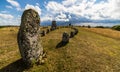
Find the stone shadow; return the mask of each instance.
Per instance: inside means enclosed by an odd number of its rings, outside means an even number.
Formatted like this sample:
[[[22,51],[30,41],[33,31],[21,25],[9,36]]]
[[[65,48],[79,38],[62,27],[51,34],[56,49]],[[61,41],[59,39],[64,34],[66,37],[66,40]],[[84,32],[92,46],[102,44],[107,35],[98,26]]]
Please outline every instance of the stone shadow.
[[[26,69],[29,69],[27,68],[26,67],[26,66],[23,61],[24,60],[20,59],[16,61],[0,69],[0,72],[22,72]]]
[[[58,48],[66,46],[68,42],[64,42],[63,41],[59,42],[56,46],[56,48]]]

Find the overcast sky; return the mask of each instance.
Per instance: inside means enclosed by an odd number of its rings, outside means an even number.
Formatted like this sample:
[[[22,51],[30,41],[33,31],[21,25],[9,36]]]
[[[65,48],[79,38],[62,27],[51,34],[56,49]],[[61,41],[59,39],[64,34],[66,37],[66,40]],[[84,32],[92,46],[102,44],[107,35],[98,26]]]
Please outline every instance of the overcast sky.
[[[20,25],[21,17],[22,14],[24,10],[31,8],[36,10],[39,14],[41,19],[41,23],[43,23],[43,24],[48,22],[54,20],[61,22],[70,22],[72,21],[73,23],[77,21],[77,22],[81,22],[86,21],[86,22],[90,20],[91,21],[100,21],[105,20],[110,21],[111,19],[114,23],[115,21],[119,23],[120,21],[120,0],[0,0],[0,25]]]

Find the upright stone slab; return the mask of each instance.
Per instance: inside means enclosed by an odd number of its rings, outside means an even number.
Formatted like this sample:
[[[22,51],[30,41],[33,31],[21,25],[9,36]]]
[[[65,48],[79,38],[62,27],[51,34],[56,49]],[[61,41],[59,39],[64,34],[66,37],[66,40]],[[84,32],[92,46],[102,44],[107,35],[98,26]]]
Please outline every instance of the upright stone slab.
[[[41,60],[43,52],[43,49],[40,42],[41,42],[40,39],[39,33],[40,33],[39,25],[40,23],[40,18],[37,12],[31,9],[27,9],[29,10],[25,10],[22,16],[21,21],[20,30],[19,28],[18,36],[17,41],[18,39],[18,44],[20,52],[21,55],[23,60],[26,64],[30,66],[37,62],[39,62]]]
[[[45,33],[44,29],[41,33],[42,38],[44,35],[45,37]]]
[[[57,25],[56,26],[56,21],[52,21],[52,24],[51,29],[54,30],[56,29]]]
[[[46,32],[46,34],[49,33],[49,29],[47,29]]]
[[[62,42],[64,43],[68,43],[69,41],[69,34],[65,32],[64,31],[62,38]]]
[[[74,37],[74,33],[75,34],[72,30],[70,33],[70,38]]]

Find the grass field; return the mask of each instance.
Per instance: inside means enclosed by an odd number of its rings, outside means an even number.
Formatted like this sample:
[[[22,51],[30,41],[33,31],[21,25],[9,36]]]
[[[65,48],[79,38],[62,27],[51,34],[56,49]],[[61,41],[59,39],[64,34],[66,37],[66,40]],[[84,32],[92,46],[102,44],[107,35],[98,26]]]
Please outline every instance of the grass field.
[[[21,57],[20,56],[16,38],[17,37],[18,27],[9,27],[5,28],[0,28],[0,72],[5,72],[3,71],[10,72],[51,72],[120,72],[120,32],[118,31],[113,30],[109,29],[93,28],[86,28],[76,27],[79,31],[79,32],[75,37],[71,38],[69,43],[65,46],[60,48],[56,48],[56,46],[61,40],[62,34],[64,31],[69,32],[72,30],[69,28],[61,28],[56,30],[49,33],[45,36],[41,38],[42,40],[42,45],[44,49],[47,53],[47,57],[45,63],[46,64],[40,65],[37,66],[37,65],[32,68],[28,69],[25,69],[23,68],[24,66],[19,65]]]

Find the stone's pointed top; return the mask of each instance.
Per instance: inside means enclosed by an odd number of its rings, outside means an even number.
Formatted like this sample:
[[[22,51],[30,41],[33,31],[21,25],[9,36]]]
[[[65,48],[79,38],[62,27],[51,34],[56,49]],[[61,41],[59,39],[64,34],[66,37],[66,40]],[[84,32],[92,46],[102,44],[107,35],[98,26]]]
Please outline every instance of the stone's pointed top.
[[[27,9],[24,11],[33,11],[38,12],[36,10],[32,9]]]
[[[35,14],[39,15],[37,11],[33,9],[28,9],[24,11],[23,14],[23,15],[29,13],[34,14],[32,13],[37,13]]]
[[[36,28],[34,27],[39,27],[40,23],[40,19],[39,15],[36,11],[32,9],[27,9],[29,10],[25,10],[23,13],[21,20],[21,24],[22,28],[24,28],[29,29],[27,28],[26,27]]]

